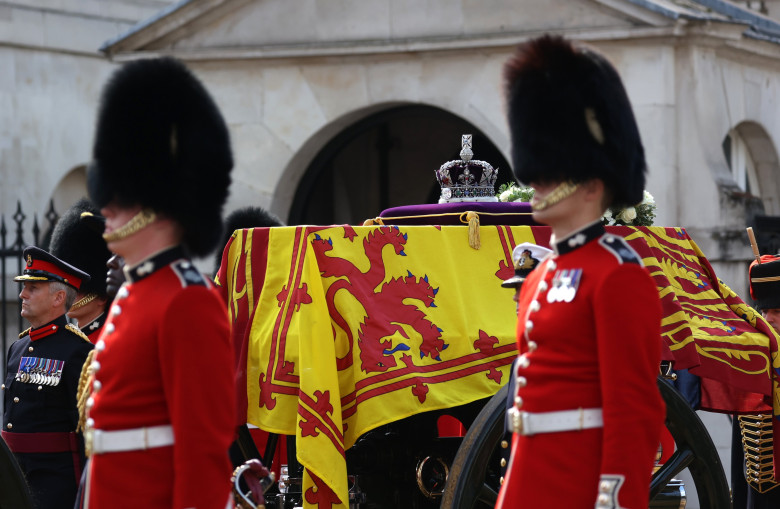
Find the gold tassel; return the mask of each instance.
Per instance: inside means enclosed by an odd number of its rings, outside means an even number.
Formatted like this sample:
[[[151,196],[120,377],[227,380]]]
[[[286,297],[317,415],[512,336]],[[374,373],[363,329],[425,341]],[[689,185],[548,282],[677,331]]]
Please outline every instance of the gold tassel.
[[[92,374],[90,367],[93,361],[95,355],[95,351],[93,348],[89,353],[82,367],[79,379],[77,391],[77,406],[79,414],[79,420],[76,431],[84,431],[87,417],[86,403],[91,393],[91,388]]]
[[[377,217],[372,219],[368,219],[364,221],[363,226],[367,226],[384,225],[383,219],[381,217]]]
[[[479,250],[481,246],[480,235],[480,224],[479,217],[478,213],[469,210],[466,214],[466,218],[468,222],[468,229],[469,245],[474,249]]]

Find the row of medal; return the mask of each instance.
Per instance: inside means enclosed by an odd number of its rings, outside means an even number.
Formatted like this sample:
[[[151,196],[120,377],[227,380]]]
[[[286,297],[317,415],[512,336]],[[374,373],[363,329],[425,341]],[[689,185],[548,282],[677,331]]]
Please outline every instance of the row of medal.
[[[21,357],[19,368],[15,376],[15,380],[24,383],[53,386],[57,386],[60,382],[65,361],[60,360],[32,357]]]

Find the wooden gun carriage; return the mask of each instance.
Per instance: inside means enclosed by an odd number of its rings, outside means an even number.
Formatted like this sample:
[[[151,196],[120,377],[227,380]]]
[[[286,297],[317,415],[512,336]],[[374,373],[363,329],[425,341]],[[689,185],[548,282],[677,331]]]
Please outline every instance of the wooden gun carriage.
[[[502,226],[503,218],[482,217],[477,250],[466,226],[396,225],[391,218],[379,219],[370,226],[289,227],[237,231],[226,249],[219,278],[229,303],[246,384],[247,422],[275,436],[284,436],[288,444],[286,457],[273,453],[279,442],[273,437],[262,455],[266,463],[285,464],[288,477],[279,494],[268,496],[267,507],[327,507],[348,497],[352,508],[493,507],[499,487],[508,369],[515,356],[515,304],[500,282],[512,274],[511,249],[522,241],[547,244],[550,230],[542,226]],[[709,264],[682,228],[607,227],[637,248],[658,284],[661,298],[674,301],[669,292],[712,292],[725,298],[722,311],[745,323],[744,327],[723,321],[723,333],[763,344],[768,359],[768,342],[764,321],[715,277]],[[667,427],[675,446],[653,473],[651,507],[682,507],[686,493],[676,477],[687,468],[701,507],[730,508],[729,489],[721,462],[707,430],[686,400],[673,388],[671,370],[657,382],[667,406]],[[668,351],[685,358],[691,350],[711,352],[698,333],[712,316],[697,316],[688,309],[665,306],[666,323],[676,331],[665,341]],[[765,397],[771,389],[770,372],[757,375]],[[466,434],[445,432],[453,418]],[[750,382],[725,377],[745,389]],[[682,339],[686,327],[697,341]],[[717,408],[721,411],[745,411],[741,408]],[[244,440],[245,451],[253,448]]]

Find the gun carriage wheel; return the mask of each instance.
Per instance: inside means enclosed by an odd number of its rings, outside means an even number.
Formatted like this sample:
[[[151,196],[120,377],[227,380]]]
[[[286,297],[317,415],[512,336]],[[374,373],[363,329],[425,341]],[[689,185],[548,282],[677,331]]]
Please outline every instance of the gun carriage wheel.
[[[0,439],[0,509],[33,509],[31,495],[23,474],[16,459],[4,440]]]
[[[659,377],[658,386],[667,407],[666,427],[674,438],[676,449],[672,456],[654,473],[651,483],[651,508],[679,507],[674,498],[679,498],[679,488],[674,478],[687,468],[695,485],[700,507],[715,509],[729,509],[731,505],[728,483],[716,449],[704,425],[682,396],[668,383]],[[507,392],[506,385],[488,401],[467,432],[451,466],[441,505],[441,509],[471,509],[494,507],[498,494],[500,478],[500,443],[503,439]]]

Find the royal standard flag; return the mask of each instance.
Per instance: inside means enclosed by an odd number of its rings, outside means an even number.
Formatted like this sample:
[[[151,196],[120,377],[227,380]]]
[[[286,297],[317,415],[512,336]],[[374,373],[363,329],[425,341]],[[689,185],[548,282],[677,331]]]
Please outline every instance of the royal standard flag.
[[[245,390],[241,418],[269,432],[296,435],[298,459],[304,466],[304,503],[307,508],[347,508],[347,475],[344,453],[362,434],[378,426],[424,411],[453,407],[490,396],[507,381],[508,367],[516,355],[515,336],[516,317],[510,291],[500,288],[500,282],[512,275],[511,250],[518,242],[548,243],[548,227],[481,226],[481,250],[469,248],[467,227],[402,226],[334,227],[290,227],[236,231],[225,250],[218,278],[229,306]],[[683,229],[611,227],[607,230],[624,237],[643,259],[658,288],[663,307],[662,339],[667,359],[701,377],[703,409],[734,413],[779,410],[776,379],[780,365],[775,331],[716,276],[708,261]]]
[[[515,334],[516,316],[512,293],[499,285],[514,273],[510,254],[516,243],[536,241],[530,227],[481,227],[481,249],[469,248],[467,228],[443,226],[373,227],[336,226],[332,227],[288,227],[237,231],[226,248],[218,280],[228,299],[236,337],[246,345],[246,421],[272,433],[296,435],[298,460],[305,466],[303,503],[310,508],[348,507],[345,451],[367,430],[422,412],[454,407],[493,395],[507,380],[509,366],[516,356]],[[545,229],[540,238],[545,242],[550,235]]]

